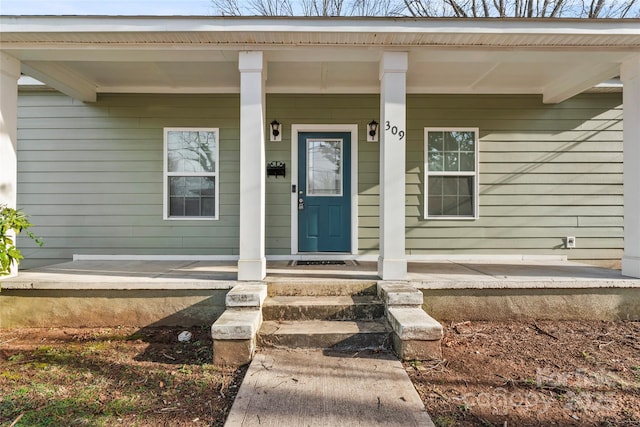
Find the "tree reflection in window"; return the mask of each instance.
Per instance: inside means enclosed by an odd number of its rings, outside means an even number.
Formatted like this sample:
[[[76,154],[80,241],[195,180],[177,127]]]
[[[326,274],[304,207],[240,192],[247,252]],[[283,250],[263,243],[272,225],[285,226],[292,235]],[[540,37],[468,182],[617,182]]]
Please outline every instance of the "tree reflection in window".
[[[215,172],[216,160],[214,156],[217,144],[215,132],[209,131],[170,131],[168,134],[168,168],[169,172]]]
[[[313,196],[342,195],[342,139],[331,140],[325,139],[307,139],[307,195]]]
[[[217,129],[167,129],[165,135],[166,140],[167,178],[167,217],[191,217],[195,218],[202,217],[212,218],[217,217],[217,169],[218,135]]]

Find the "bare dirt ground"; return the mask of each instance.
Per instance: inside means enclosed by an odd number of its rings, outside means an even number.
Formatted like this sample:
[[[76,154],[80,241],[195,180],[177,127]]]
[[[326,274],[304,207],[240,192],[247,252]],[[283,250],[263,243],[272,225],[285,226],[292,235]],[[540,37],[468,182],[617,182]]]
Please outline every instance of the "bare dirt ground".
[[[436,426],[640,426],[640,322],[541,322],[532,323],[464,322],[447,325],[443,346],[443,362],[410,362],[405,365]]]
[[[640,322],[538,322],[534,323],[462,322],[447,325],[443,346],[444,360],[436,362],[406,362],[405,366],[436,426],[640,426]],[[0,426],[222,426],[247,368],[222,368],[212,365],[209,328],[189,328],[193,338],[188,342],[178,342],[177,335],[185,329],[166,328],[158,329],[113,328],[73,329],[0,329]]]
[[[129,328],[77,329],[26,329],[0,330],[0,426],[222,426],[247,368],[222,368],[212,364],[212,346],[209,328],[189,328],[193,338],[188,342],[178,342],[178,334],[186,329],[153,328],[143,329]]]

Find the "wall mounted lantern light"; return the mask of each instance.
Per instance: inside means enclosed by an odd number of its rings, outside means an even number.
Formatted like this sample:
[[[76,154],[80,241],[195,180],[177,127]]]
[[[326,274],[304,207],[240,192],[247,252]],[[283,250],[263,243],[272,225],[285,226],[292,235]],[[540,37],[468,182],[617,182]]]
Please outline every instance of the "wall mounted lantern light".
[[[378,142],[378,126],[379,124],[375,119],[368,123],[368,127],[367,140],[369,142]]]
[[[282,138],[281,131],[281,126],[282,126],[278,121],[274,119],[270,124],[270,130],[271,128],[270,137],[270,141],[273,142],[280,142]]]

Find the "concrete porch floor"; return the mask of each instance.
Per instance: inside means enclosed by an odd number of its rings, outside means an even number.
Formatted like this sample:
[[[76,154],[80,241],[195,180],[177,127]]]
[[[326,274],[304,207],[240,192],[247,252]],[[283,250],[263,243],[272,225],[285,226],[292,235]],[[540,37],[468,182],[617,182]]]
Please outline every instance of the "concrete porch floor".
[[[24,271],[16,277],[2,279],[2,288],[7,289],[229,289],[237,283],[237,267],[234,261],[215,262],[211,261],[73,261]],[[507,261],[474,261],[439,260],[433,261],[408,262],[408,281],[420,289],[484,289],[537,288],[640,288],[640,279],[623,276],[620,271],[566,261],[539,260]],[[366,261],[347,261],[347,265],[324,265],[294,266],[288,261],[272,261],[267,263],[267,282],[295,281],[300,282],[316,282],[320,280],[343,281],[378,281],[377,263]]]
[[[238,283],[236,262],[186,261],[115,261],[79,260],[19,272],[18,277],[1,279],[0,308],[0,327],[108,326],[127,325],[198,325],[211,324],[225,311],[225,294]],[[424,298],[423,309],[439,322],[465,320],[525,320],[538,319],[561,320],[640,320],[640,279],[625,277],[619,271],[572,262],[547,259],[519,260],[498,258],[491,260],[446,260],[410,262],[408,278],[411,285],[422,291]],[[303,287],[307,285],[317,287],[321,283],[374,286],[378,280],[376,261],[351,261],[344,265],[293,266],[287,261],[272,261],[267,264],[266,284],[289,283]]]

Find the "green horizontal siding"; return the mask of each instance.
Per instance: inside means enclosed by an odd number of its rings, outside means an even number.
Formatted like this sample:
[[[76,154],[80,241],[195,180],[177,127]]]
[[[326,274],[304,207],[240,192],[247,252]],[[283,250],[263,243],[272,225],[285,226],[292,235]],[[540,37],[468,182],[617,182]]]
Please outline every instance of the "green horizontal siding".
[[[544,105],[538,96],[479,96],[413,95],[408,97],[407,128],[407,253],[412,254],[566,254],[570,259],[607,261],[620,259],[623,246],[622,131],[622,102],[620,94],[584,94],[556,105]],[[480,135],[479,169],[480,173],[479,220],[424,220],[424,127],[457,127],[478,127]],[[577,236],[577,249],[564,249],[564,238],[568,235]]]
[[[56,93],[21,93],[19,98],[18,141],[18,203],[31,217],[35,233],[43,238],[45,245],[37,249],[26,239],[20,240],[27,256],[26,267],[70,258],[74,254],[204,254],[233,255],[238,253],[239,175],[239,99],[237,95],[196,96],[168,95],[100,95],[97,103],[86,104]],[[216,127],[220,129],[220,213],[218,221],[166,221],[162,219],[163,183],[163,127]]]
[[[239,199],[239,96],[231,95],[101,95],[97,103],[86,104],[59,94],[30,92],[19,96],[19,205],[33,217],[34,231],[45,239],[45,247],[37,248],[25,238],[20,241],[33,265],[70,258],[73,253],[234,255],[238,253]],[[407,104],[406,246],[408,254],[565,254],[576,260],[619,260],[622,252],[623,201],[622,174],[622,103],[620,94],[585,94],[556,105],[543,105],[539,96],[408,95]],[[278,119],[283,125],[282,142],[266,142],[266,160],[287,163],[287,176],[266,180],[266,254],[290,254],[291,224],[291,124],[357,124],[359,129],[358,198],[358,244],[361,253],[377,253],[379,245],[379,143],[366,143],[366,124],[379,116],[379,95],[299,95],[271,94],[267,96],[267,121]],[[220,221],[163,221],[162,216],[162,128],[177,127],[220,127]],[[480,132],[480,218],[476,220],[424,220],[424,127],[478,127]],[[564,250],[563,237],[576,235],[578,249]]]

